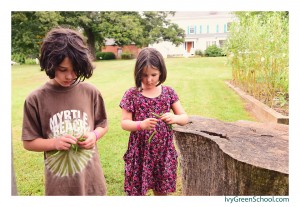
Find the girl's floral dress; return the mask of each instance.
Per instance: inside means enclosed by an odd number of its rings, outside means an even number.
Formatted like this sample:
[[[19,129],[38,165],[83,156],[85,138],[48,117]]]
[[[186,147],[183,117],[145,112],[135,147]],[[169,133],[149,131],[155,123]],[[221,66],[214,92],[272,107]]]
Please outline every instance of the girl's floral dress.
[[[125,178],[124,189],[127,195],[145,195],[148,189],[152,189],[158,192],[164,193],[175,192],[176,188],[177,155],[173,142],[173,132],[169,125],[164,122],[159,120],[155,128],[156,132],[149,144],[149,139],[154,130],[144,130],[131,132],[129,138],[128,149],[123,158],[125,162]],[[120,107],[132,113],[133,119],[135,121],[141,121],[147,118],[154,117],[151,113],[162,114],[170,112],[172,104],[179,100],[179,99],[175,91],[170,87],[166,86],[162,86],[162,92],[158,97],[150,98],[144,96],[135,88],[131,88],[126,91],[120,103]]]

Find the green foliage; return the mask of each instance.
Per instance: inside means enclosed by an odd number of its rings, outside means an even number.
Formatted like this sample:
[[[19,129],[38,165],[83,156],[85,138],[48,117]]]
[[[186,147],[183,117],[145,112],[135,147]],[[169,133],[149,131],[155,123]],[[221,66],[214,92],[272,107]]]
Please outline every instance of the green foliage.
[[[12,12],[12,54],[21,53],[34,57],[38,56],[41,42],[47,32],[52,28],[58,26],[64,26],[80,30],[85,35],[87,43],[94,59],[96,59],[96,52],[103,46],[106,38],[113,38],[116,44],[120,46],[126,45],[134,43],[140,47],[164,40],[167,40],[177,45],[184,42],[184,31],[175,24],[167,20],[168,15],[173,15],[175,12],[140,12],[134,11],[130,12],[126,11],[103,11],[99,12],[95,11],[56,11],[46,12],[42,11],[32,12],[21,12]]]
[[[114,53],[112,52],[99,52],[99,50],[96,54],[97,61],[98,60],[111,60],[116,58]]]
[[[209,46],[204,52],[204,55],[208,57],[219,57],[224,56],[224,55],[221,48],[220,48],[215,45],[213,45]]]
[[[26,56],[24,54],[20,53],[15,53],[17,54],[12,54],[12,58],[11,59],[15,62],[19,63],[20,64],[25,64],[25,62]]]
[[[25,60],[25,64],[31,65],[35,65],[36,64],[36,60],[31,58],[26,58]]]
[[[202,56],[200,57],[204,56],[204,54],[202,50],[196,50],[195,53],[195,55]]]
[[[122,52],[121,57],[121,59],[133,59],[134,57],[135,56],[131,53],[127,51],[123,51],[125,52]]]
[[[17,12],[13,11],[11,15],[12,35],[12,54],[22,54],[28,57],[38,57],[40,45],[45,35],[52,27],[57,26],[62,19],[58,12]]]
[[[289,83],[289,48],[289,16],[288,12],[234,12],[238,19],[239,20],[231,24],[229,37],[224,47],[224,51],[227,53],[228,61],[232,66],[232,77],[234,82],[245,91],[259,100],[260,100],[272,108],[274,101],[279,100],[284,107],[288,107],[288,101],[289,93],[288,89]]]

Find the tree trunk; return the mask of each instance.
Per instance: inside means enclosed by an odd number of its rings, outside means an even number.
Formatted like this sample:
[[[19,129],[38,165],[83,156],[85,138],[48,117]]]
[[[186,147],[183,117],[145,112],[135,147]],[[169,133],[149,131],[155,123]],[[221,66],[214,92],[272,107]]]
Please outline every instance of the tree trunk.
[[[96,56],[95,41],[95,37],[91,29],[87,28],[84,29],[87,36],[87,44],[91,53],[92,57],[93,62],[94,61],[96,60]]]
[[[240,121],[233,123],[228,123],[217,120],[194,116],[190,116],[190,123],[185,126],[178,126],[174,127],[174,132],[176,144],[179,150],[180,163],[182,180],[183,195],[202,195],[204,196],[213,195],[288,195],[289,184],[288,159],[288,126],[280,124],[266,124],[244,121]]]

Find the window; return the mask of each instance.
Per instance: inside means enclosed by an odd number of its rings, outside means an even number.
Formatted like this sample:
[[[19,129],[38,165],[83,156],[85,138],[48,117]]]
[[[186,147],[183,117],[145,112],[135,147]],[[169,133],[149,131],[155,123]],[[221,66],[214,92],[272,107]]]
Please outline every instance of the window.
[[[209,33],[209,25],[207,25],[207,33]]]
[[[202,32],[202,25],[200,25],[199,29],[200,35]]]
[[[219,33],[219,25],[216,25],[216,33]]]
[[[227,31],[227,24],[224,24],[224,33],[228,32]]]
[[[189,34],[195,34],[195,27],[194,26],[190,26],[189,29]]]

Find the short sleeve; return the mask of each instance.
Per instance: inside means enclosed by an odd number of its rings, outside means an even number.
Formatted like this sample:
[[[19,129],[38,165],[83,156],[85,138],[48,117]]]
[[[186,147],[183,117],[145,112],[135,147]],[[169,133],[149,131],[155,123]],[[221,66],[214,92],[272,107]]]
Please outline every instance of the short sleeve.
[[[39,117],[37,108],[32,99],[28,98],[27,98],[24,103],[23,116],[22,138],[22,140],[31,140],[35,139],[39,137],[43,137],[41,126],[41,123]]]
[[[123,96],[120,102],[119,106],[124,109],[128,111],[133,113],[134,111],[134,96],[133,89],[130,89],[126,91]]]
[[[94,113],[95,118],[94,122],[95,128],[97,127],[101,127],[103,128],[107,126],[107,118],[105,106],[103,98],[101,95],[101,94],[98,90],[97,97],[96,95],[97,99],[95,102],[94,108],[95,114]]]
[[[177,94],[173,88],[169,87],[167,87],[167,92],[170,99],[170,101],[171,105],[179,100],[179,98]]]

